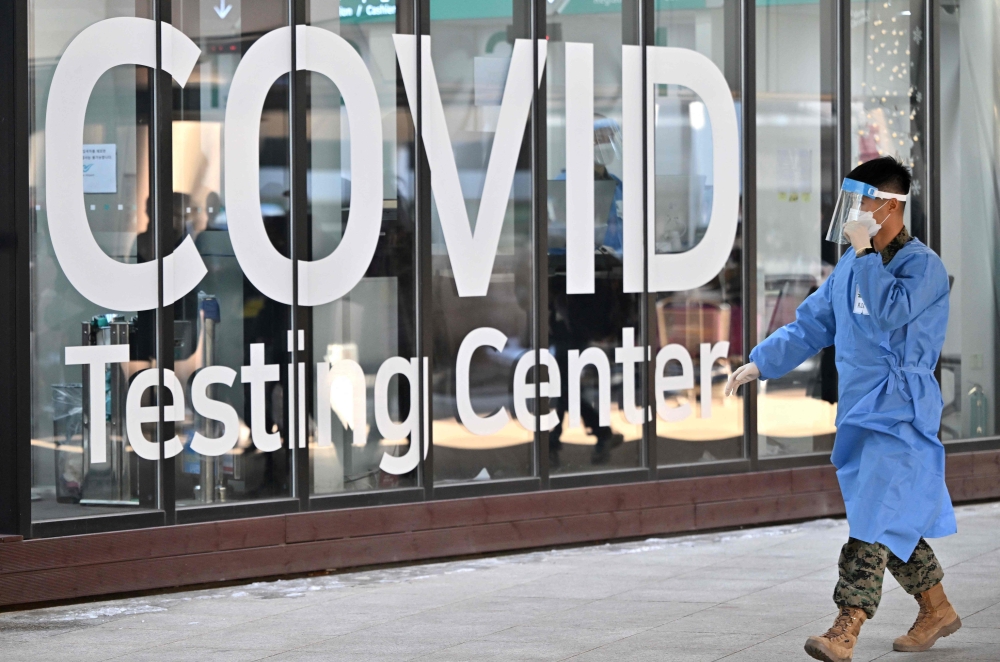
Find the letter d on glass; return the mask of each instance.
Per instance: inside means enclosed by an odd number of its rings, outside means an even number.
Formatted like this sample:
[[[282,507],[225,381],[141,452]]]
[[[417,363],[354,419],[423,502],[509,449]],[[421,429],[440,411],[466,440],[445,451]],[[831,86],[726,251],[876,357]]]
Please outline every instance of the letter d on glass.
[[[694,50],[680,48],[648,46],[646,62],[646,145],[642,145],[642,84],[641,51],[639,46],[623,46],[623,125],[624,287],[626,292],[642,292],[642,156],[644,147],[647,169],[648,288],[650,292],[684,291],[700,287],[715,277],[723,268],[731,252],[738,223],[739,199],[739,136],[735,107],[729,87],[722,73],[710,59]],[[698,244],[686,252],[670,254],[656,254],[655,237],[655,86],[667,84],[684,86],[698,94],[706,107],[712,128],[713,189],[712,212],[707,230]]]

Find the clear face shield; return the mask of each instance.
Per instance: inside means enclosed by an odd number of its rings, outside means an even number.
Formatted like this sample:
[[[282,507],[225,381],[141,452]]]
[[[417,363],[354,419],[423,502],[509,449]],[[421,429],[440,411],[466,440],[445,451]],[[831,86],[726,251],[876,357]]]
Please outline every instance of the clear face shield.
[[[880,226],[879,222],[874,219],[872,212],[862,212],[861,207],[864,198],[887,201],[891,198],[904,202],[908,199],[906,195],[880,191],[876,187],[855,180],[844,178],[841,191],[834,209],[826,240],[831,242],[846,245],[851,242],[843,236],[844,228],[848,222],[855,221],[866,223],[869,227],[869,235],[873,236],[878,233]]]
[[[594,161],[596,165],[607,166],[621,158],[622,138],[618,123],[611,119],[601,116],[595,116],[594,125]]]

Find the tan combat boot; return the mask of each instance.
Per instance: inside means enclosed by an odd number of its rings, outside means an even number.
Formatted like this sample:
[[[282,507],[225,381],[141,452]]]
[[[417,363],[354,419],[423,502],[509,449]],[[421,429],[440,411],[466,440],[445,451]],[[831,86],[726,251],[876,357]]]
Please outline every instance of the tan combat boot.
[[[853,652],[862,624],[867,620],[867,616],[863,609],[843,606],[833,625],[823,636],[813,636],[808,638],[805,645],[805,651],[815,659],[827,662],[850,662],[853,657]]]
[[[958,630],[962,624],[960,618],[946,597],[941,582],[930,589],[915,596],[919,606],[919,612],[915,622],[907,634],[895,639],[893,649],[900,652],[917,652],[929,650],[939,638],[948,636]]]

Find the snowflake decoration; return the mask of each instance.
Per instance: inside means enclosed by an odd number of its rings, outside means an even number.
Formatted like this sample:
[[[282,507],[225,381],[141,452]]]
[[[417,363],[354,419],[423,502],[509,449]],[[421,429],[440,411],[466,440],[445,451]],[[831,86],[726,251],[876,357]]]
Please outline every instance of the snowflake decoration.
[[[921,186],[919,180],[913,178],[910,189],[911,194],[919,196],[921,191]]]
[[[918,105],[922,103],[922,92],[918,90],[915,95],[915,101]]]
[[[914,42],[919,45],[922,40],[922,32],[921,27],[917,26],[912,30],[913,38]]]

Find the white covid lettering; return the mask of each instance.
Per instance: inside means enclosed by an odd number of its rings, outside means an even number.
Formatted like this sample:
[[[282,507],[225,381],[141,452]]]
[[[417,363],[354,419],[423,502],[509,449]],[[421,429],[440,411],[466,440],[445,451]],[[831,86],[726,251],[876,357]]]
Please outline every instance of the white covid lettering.
[[[276,364],[265,364],[265,345],[261,343],[250,344],[250,365],[241,367],[241,382],[250,385],[251,405],[251,433],[254,445],[259,449],[266,452],[278,450],[281,446],[281,438],[278,432],[268,432],[266,425],[265,398],[265,386],[267,382],[279,381],[280,377],[280,366]]]
[[[143,395],[147,389],[157,386],[159,378],[158,369],[151,368],[139,372],[130,385],[126,398],[126,427],[128,441],[137,455],[143,459],[150,460],[159,460],[160,444],[146,440],[141,424],[157,423],[159,416],[159,406],[142,405]],[[185,399],[183,387],[180,381],[172,370],[163,369],[163,384],[169,389],[173,402],[163,407],[164,421],[171,422],[184,421]],[[183,444],[176,434],[164,444],[163,458],[172,458],[183,451]]]
[[[488,289],[534,90],[541,78],[545,65],[546,41],[538,42],[538,80],[533,85],[531,40],[519,39],[515,40],[474,231],[470,224],[432,59],[430,36],[422,37],[423,114],[423,137],[431,173],[431,185],[459,296],[486,296]],[[411,111],[416,115],[416,40],[414,36],[396,34],[394,38],[397,57]]]
[[[691,405],[686,401],[676,407],[669,407],[664,397],[666,392],[694,389],[694,375],[692,359],[688,351],[683,345],[675,344],[668,344],[659,350],[656,357],[655,374],[655,392],[657,415],[666,422],[674,422],[686,419],[691,414]],[[677,361],[680,365],[681,371],[680,375],[668,376],[665,371],[670,361]]]
[[[382,201],[382,136],[381,113],[374,84],[363,60],[345,39],[327,30],[309,26],[296,26],[297,68],[322,74],[335,83],[342,94],[350,122],[352,188],[348,221],[344,235],[333,253],[316,261],[297,261],[300,306],[316,306],[331,302],[349,293],[364,275],[374,255],[381,227]],[[268,91],[276,79],[291,71],[291,28],[285,27],[268,33],[256,41],[243,57],[231,83],[225,121],[225,164],[226,201],[230,236],[236,256],[246,276],[263,294],[280,303],[292,304],[292,261],[279,253],[267,236],[260,207],[259,138],[261,116]]]
[[[99,306],[113,310],[140,311],[155,309],[158,304],[158,274],[155,260],[134,265],[118,261],[106,254],[94,238],[84,206],[82,154],[86,111],[93,89],[102,75],[116,66],[133,65],[152,67],[156,66],[155,23],[151,20],[132,17],[119,17],[98,22],[82,31],[66,48],[54,73],[48,92],[45,131],[45,185],[48,229],[54,253],[67,279],[82,296]],[[208,272],[190,236],[186,237],[171,254],[163,258],[163,300],[167,306],[192,290]],[[183,87],[199,56],[200,50],[188,37],[167,23],[162,23],[162,67]]]
[[[710,59],[690,49],[649,46],[646,52],[646,142],[643,138],[643,57],[639,46],[622,46],[623,165],[623,289],[625,293],[679,291],[699,287],[717,275],[729,257],[738,221],[739,189],[739,140],[734,103],[724,76]],[[224,128],[225,200],[230,236],[239,265],[256,288],[276,302],[292,304],[292,269],[298,270],[300,306],[328,304],[350,292],[366,272],[374,256],[381,227],[383,176],[383,145],[381,115],[376,89],[363,59],[347,41],[331,31],[309,26],[296,26],[297,69],[325,75],[341,90],[350,122],[352,190],[345,234],[332,254],[316,260],[291,261],[274,248],[264,229],[259,197],[259,121],[268,89],[291,68],[291,27],[279,28],[260,37],[240,60],[230,88]],[[105,255],[92,234],[84,208],[81,157],[86,102],[101,74],[117,65],[155,66],[154,22],[138,18],[112,18],[94,24],[75,37],[61,57],[50,86],[46,112],[46,196],[49,229],[56,258],[70,282],[86,299],[111,310],[150,310],[158,305],[156,263],[128,264]],[[475,225],[470,223],[433,63],[430,36],[420,38],[423,55],[423,136],[431,171],[431,185],[459,296],[486,296],[532,100],[546,65],[547,41],[538,41],[538,80],[532,80],[532,40],[515,39]],[[705,105],[712,132],[712,213],[703,236],[694,247],[682,253],[658,254],[653,240],[647,243],[648,282],[644,282],[643,217],[653,237],[656,201],[654,181],[655,85],[678,84],[694,91]],[[592,167],[594,84],[593,43],[566,43],[567,294],[586,294],[594,292],[594,175]],[[190,236],[163,260],[164,300],[170,304],[194,289],[208,271]],[[163,24],[163,66],[183,87],[200,54],[198,46],[171,25]],[[412,113],[416,103],[416,37],[393,34],[396,54]],[[644,168],[648,177],[645,215],[642,196]]]
[[[419,460],[420,435],[417,428],[419,392],[418,386],[419,362],[415,357],[408,361],[400,357],[392,357],[383,363],[376,376],[375,389],[375,408],[376,424],[380,434],[384,439],[392,441],[410,438],[408,452],[402,456],[395,456],[384,453],[379,465],[381,470],[394,475],[403,475],[417,468]],[[388,407],[389,401],[389,388],[392,377],[397,375],[408,380],[410,396],[409,410],[403,423],[397,423],[392,420]],[[426,392],[428,361],[424,358],[424,388]],[[428,412],[425,406],[423,413],[425,436],[428,424],[427,417]],[[427,457],[428,446],[424,444],[424,458]]]
[[[231,388],[237,376],[236,371],[226,366],[209,366],[197,371],[191,385],[191,397],[193,410],[204,418],[222,423],[224,430],[220,437],[210,438],[198,431],[194,433],[191,443],[191,448],[194,452],[207,456],[221,456],[235,448],[239,437],[239,416],[232,406],[209,397],[208,388],[214,384],[221,384]]]
[[[602,428],[610,425],[611,379],[610,363],[606,354],[601,348],[591,347],[581,352],[577,350],[569,350],[568,355],[568,369],[569,427],[579,427],[581,423],[580,405],[581,393],[581,375],[583,370],[588,364],[596,369],[598,376],[598,402],[599,424]]]
[[[538,350],[548,378],[528,375],[535,366],[535,351],[524,352],[516,362],[510,391],[518,424],[526,430],[551,430],[561,422],[554,406],[538,422],[528,402],[535,398],[535,379],[541,398],[567,398],[568,428],[581,427],[581,377],[589,365],[597,370],[599,427],[613,426],[611,414],[611,367],[606,350],[592,346],[584,351],[569,350],[566,376],[549,349]],[[405,455],[383,454],[378,466],[384,472],[401,476],[418,468],[421,445],[426,459],[429,447],[429,361],[424,357],[421,389],[418,359],[393,356],[383,361],[374,379],[374,425],[384,441],[410,440]],[[366,447],[369,433],[366,375],[358,361],[341,358],[332,364],[324,361],[316,364],[316,421],[314,441],[317,447],[333,447],[331,414],[335,412],[345,429],[352,429],[352,446]],[[191,450],[205,456],[222,456],[235,450],[242,426],[238,412],[229,404],[209,394],[211,385],[233,386],[238,372],[226,366],[208,366],[197,371],[190,383],[192,411],[203,419],[222,424],[219,436],[209,437],[201,431],[192,432]],[[468,333],[460,345],[455,365],[457,414],[462,425],[475,436],[490,436],[498,433],[512,420],[505,406],[487,417],[477,413],[471,390],[471,362],[478,349],[503,353],[509,338],[496,328],[482,327]],[[267,363],[264,343],[250,344],[250,365],[240,367],[241,380],[250,390],[250,431],[253,443],[261,452],[276,452],[286,443],[280,431],[267,431],[266,384],[280,380],[281,365]],[[690,416],[692,406],[687,401],[671,408],[664,397],[669,392],[691,391],[696,385],[692,358],[683,344],[669,344],[658,351],[655,364],[655,412],[665,422],[677,422]],[[127,391],[126,413],[127,439],[139,457],[153,461],[159,458],[158,444],[145,438],[142,425],[157,422],[158,407],[141,404],[146,391],[158,383],[157,368],[139,371]],[[90,420],[97,423],[105,419],[105,366],[128,362],[128,345],[66,347],[66,365],[86,365],[90,370]],[[622,411],[627,422],[635,426],[645,423],[636,385],[637,370],[650,356],[651,348],[635,345],[635,328],[622,329],[622,345],[614,349],[615,361],[622,366]],[[728,357],[728,341],[700,344],[701,418],[710,418],[713,364]],[[164,383],[174,401],[163,408],[166,422],[185,421],[185,392],[179,378],[170,370],[164,370]],[[391,394],[391,380],[396,377],[407,380],[409,406],[401,422],[394,421],[390,403],[401,399]],[[106,462],[106,426],[91,424],[89,439],[92,463]],[[166,441],[163,457],[173,457],[184,449],[179,436]],[[299,372],[298,392],[305,393],[304,363],[297,372],[289,368],[289,378]],[[304,416],[304,408],[295,406],[289,395],[287,415]],[[667,375],[670,361],[679,363],[680,374]],[[294,427],[286,430],[286,439],[299,439]],[[647,409],[646,421],[653,418],[652,408]],[[423,400],[422,416],[418,416],[419,401]],[[305,430],[304,421],[295,426]]]
[[[107,462],[107,427],[105,423],[105,405],[107,396],[105,374],[106,364],[115,365],[129,361],[129,347],[125,345],[95,345],[93,346],[65,347],[65,365],[86,365],[89,370],[89,384],[90,404],[88,414],[90,441],[90,463],[101,464]]]
[[[593,164],[594,124],[594,77],[593,44],[565,43],[566,145],[566,294],[593,294],[595,287],[595,253],[594,249],[595,201],[595,174]]]
[[[513,394],[515,414],[518,421],[526,430],[535,431],[535,415],[531,413],[527,401],[535,398],[534,383],[528,384],[527,379],[528,371],[535,367],[535,351],[528,351],[519,360],[515,369],[513,385]],[[561,396],[561,377],[558,365],[555,359],[546,348],[539,351],[542,363],[548,370],[549,374],[548,381],[540,381],[539,386],[539,393],[540,397],[556,398]],[[556,411],[551,410],[542,417],[540,430],[545,431],[552,430],[560,422]],[[537,369],[535,379],[540,379],[537,375]]]
[[[461,422],[469,431],[476,435],[487,436],[497,433],[510,421],[506,408],[502,407],[495,413],[487,417],[478,416],[473,407],[470,391],[470,365],[473,354],[479,347],[489,347],[501,353],[507,342],[507,336],[497,329],[485,327],[473,330],[465,338],[459,347],[456,368],[456,393],[458,414]]]
[[[636,405],[636,365],[643,361],[651,350],[634,344],[634,328],[629,327],[622,330],[622,336],[623,342],[621,347],[615,349],[615,361],[623,365],[623,407],[626,420],[633,425],[640,425],[644,423],[643,408]]]
[[[655,238],[656,200],[655,171],[655,86],[671,84],[686,87],[699,95],[707,110],[712,132],[713,191],[710,220],[702,238],[694,247],[684,252],[664,254],[657,253],[654,240],[647,241],[648,281],[645,285],[650,292],[685,291],[699,287],[716,277],[724,266],[731,252],[738,224],[739,198],[739,134],[732,94],[722,73],[710,59],[694,50],[680,48],[649,46],[646,51],[646,144],[642,140],[642,67],[640,46],[623,46],[623,117],[624,291],[635,293],[643,291],[642,266],[642,167],[644,148],[647,167],[647,234]]]

